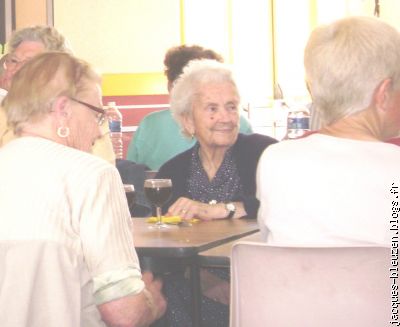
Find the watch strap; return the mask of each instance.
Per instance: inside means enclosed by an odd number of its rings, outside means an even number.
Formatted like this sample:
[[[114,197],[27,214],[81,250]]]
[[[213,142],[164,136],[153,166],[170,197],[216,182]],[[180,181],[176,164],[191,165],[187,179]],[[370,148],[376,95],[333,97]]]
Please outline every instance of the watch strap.
[[[225,207],[228,211],[228,215],[224,218],[229,219],[233,218],[233,217],[236,211],[236,208],[234,204],[230,202],[225,204]]]

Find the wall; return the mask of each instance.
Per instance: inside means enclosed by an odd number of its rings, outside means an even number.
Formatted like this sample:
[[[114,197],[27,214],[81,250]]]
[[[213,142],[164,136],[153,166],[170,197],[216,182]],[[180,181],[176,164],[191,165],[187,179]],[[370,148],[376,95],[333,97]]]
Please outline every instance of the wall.
[[[47,0],[37,0],[33,1],[29,0],[15,0],[16,24],[16,29],[23,27],[34,25],[42,24],[44,25],[48,23],[47,7],[48,5]]]
[[[273,96],[274,84],[279,82],[285,97],[296,99],[307,98],[302,62],[304,45],[310,32],[316,25],[349,15],[373,15],[375,1],[369,0],[220,0],[121,0],[117,2],[108,0],[54,0],[54,25],[68,37],[77,55],[93,63],[104,75],[104,95],[121,95],[166,94],[166,81],[163,75],[163,55],[169,47],[184,43],[192,44],[197,43],[214,49],[222,54],[228,63],[232,64],[245,103],[267,103]],[[46,10],[52,0],[16,0],[17,16],[17,27],[46,22]],[[400,0],[380,0],[381,8],[381,18],[400,29],[400,24],[397,13],[400,9]]]

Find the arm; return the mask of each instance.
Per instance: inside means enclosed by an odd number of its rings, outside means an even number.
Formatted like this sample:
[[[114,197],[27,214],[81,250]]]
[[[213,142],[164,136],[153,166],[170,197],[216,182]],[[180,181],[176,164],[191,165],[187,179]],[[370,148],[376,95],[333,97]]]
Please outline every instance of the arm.
[[[76,192],[84,192],[82,207],[79,211],[81,216],[79,229],[83,252],[89,271],[93,277],[94,298],[104,320],[111,326],[145,326],[150,322],[162,315],[165,310],[165,301],[161,293],[161,282],[153,279],[151,275],[145,274],[141,275],[138,258],[134,246],[131,230],[131,220],[121,180],[115,167],[107,166],[84,184],[88,186]],[[144,292],[144,286],[148,291]]]
[[[116,326],[121,327],[136,327],[147,326],[159,318],[165,313],[166,307],[166,303],[161,293],[162,283],[158,280],[154,280],[151,273],[144,273],[143,277],[146,287],[143,291],[135,295],[130,295],[108,302],[102,304],[98,306],[102,318],[107,325],[112,327]]]
[[[179,216],[184,219],[198,218],[203,220],[222,219],[226,218],[230,212],[226,208],[225,203],[210,204],[192,200],[181,196],[178,200],[169,207],[167,215],[174,216]],[[233,218],[234,219],[243,217],[247,215],[243,202],[233,202],[236,208]]]

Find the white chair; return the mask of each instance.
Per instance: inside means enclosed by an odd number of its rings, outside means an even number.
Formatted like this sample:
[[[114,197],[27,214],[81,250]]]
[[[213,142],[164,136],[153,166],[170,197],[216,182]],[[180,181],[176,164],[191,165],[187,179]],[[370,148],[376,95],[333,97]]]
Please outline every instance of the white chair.
[[[308,248],[273,247],[262,243],[238,242],[232,248],[231,273],[231,327],[387,327],[391,317],[391,279],[389,278],[390,248],[370,247]]]
[[[44,241],[1,241],[0,246],[0,326],[5,327],[95,327],[105,326],[96,307],[93,303],[91,279],[82,262],[83,259],[64,246],[54,242]]]

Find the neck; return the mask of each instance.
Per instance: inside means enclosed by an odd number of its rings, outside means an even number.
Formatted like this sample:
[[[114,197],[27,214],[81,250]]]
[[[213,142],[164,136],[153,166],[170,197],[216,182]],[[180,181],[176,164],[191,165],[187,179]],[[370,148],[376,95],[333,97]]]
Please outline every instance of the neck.
[[[52,141],[56,141],[51,138],[47,136],[43,135],[39,133],[36,133],[28,131],[22,131],[20,134],[21,137],[31,136],[32,137],[37,137],[47,139]]]
[[[332,136],[351,139],[366,141],[382,141],[383,137],[382,130],[379,118],[374,110],[369,108],[353,115],[346,117],[342,118],[335,122],[322,128],[320,131],[320,133]]]
[[[209,178],[209,180],[212,180],[215,176],[224,159],[225,154],[227,150],[226,148],[217,148],[207,149],[201,146],[199,148],[199,155],[201,163]]]
[[[49,140],[58,143],[65,145],[67,145],[66,142],[67,142],[65,138],[61,138],[55,133],[51,127],[44,122],[42,120],[42,123],[38,124],[28,124],[24,125],[20,133],[19,132],[19,136],[28,136],[37,137]]]

